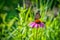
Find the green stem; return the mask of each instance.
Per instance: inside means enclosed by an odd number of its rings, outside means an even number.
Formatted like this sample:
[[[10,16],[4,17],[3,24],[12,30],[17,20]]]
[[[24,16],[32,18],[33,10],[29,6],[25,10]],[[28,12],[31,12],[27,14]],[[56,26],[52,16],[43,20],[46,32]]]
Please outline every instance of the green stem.
[[[38,27],[36,30],[36,40],[38,39]]]

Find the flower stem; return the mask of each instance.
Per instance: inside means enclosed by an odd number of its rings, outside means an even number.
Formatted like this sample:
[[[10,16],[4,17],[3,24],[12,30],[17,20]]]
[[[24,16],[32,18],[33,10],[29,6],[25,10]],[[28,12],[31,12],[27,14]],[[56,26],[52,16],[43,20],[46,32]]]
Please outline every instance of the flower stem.
[[[36,30],[36,40],[38,39],[38,27]]]

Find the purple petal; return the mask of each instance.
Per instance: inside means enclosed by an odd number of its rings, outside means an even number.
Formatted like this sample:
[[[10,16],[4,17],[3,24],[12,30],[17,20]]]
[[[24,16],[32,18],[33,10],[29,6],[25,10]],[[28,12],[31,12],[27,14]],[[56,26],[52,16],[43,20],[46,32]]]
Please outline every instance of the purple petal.
[[[38,26],[38,24],[36,24],[33,26],[37,28]]]
[[[33,22],[28,25],[31,27],[35,27],[33,26],[37,23]]]
[[[40,23],[40,27],[44,27],[44,23]]]

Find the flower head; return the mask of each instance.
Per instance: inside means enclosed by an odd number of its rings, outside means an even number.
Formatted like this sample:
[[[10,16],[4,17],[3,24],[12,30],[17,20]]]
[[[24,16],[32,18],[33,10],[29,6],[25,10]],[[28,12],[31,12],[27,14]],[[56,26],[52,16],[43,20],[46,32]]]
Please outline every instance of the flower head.
[[[39,20],[35,20],[35,21],[30,23],[29,26],[33,28],[36,27],[36,28],[40,27],[44,27],[44,23]]]

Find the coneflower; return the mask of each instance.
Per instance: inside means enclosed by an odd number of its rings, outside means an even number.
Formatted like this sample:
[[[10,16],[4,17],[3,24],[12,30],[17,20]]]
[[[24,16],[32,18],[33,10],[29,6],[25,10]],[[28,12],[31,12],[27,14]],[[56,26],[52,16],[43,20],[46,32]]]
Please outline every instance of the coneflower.
[[[32,22],[28,25],[33,28],[35,27],[38,28],[40,27],[44,27],[44,23],[40,20],[38,19],[41,17],[39,13],[39,11],[38,11],[35,16],[35,18],[34,22]]]

